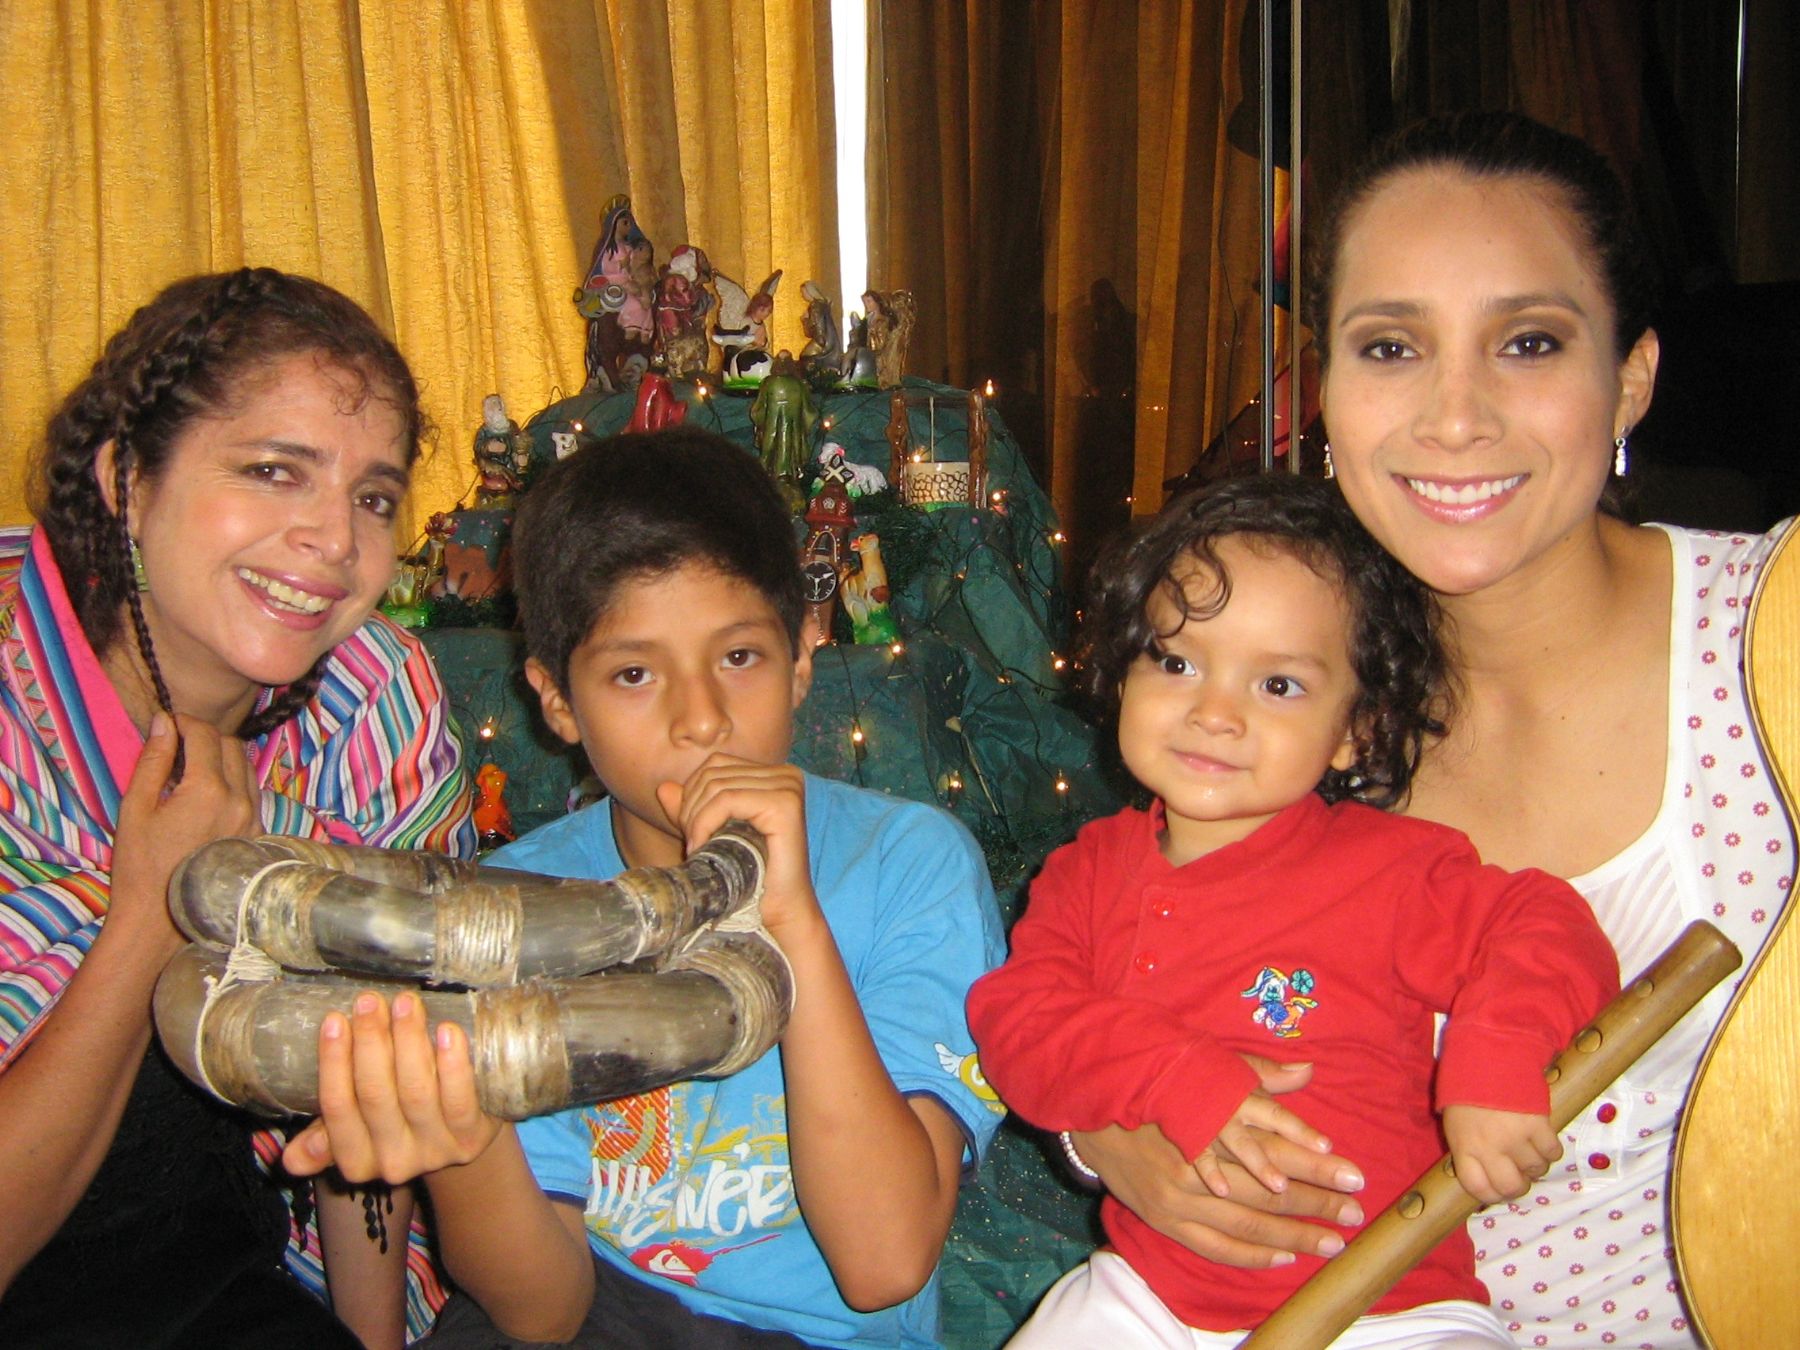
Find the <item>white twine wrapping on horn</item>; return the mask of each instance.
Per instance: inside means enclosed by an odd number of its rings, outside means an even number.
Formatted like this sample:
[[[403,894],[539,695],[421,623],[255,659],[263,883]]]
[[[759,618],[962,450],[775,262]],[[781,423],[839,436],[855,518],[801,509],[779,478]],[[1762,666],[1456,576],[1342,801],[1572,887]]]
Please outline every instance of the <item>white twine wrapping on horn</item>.
[[[237,985],[249,983],[268,983],[282,974],[280,965],[247,938],[246,910],[259,884],[272,871],[301,865],[295,860],[285,859],[270,863],[254,875],[238,900],[237,939],[228,956],[224,972],[220,977],[205,976],[203,981],[207,993],[194,1027],[193,1060],[199,1071],[203,1086],[215,1097],[225,1100],[225,1095],[208,1075],[202,1045],[209,1014],[220,998]]]
[[[557,879],[457,862],[434,854],[393,852],[275,837],[218,840],[185,859],[170,882],[170,904],[178,925],[194,942],[165,969],[154,998],[156,1028],[181,1071],[222,1101],[275,1115],[316,1112],[318,1029],[333,1012],[348,1012],[359,989],[371,988],[388,998],[417,991],[432,1023],[453,1019],[468,1032],[484,1109],[509,1119],[648,1090],[667,1082],[735,1073],[774,1047],[794,1000],[791,966],[760,918],[767,853],[759,831],[732,821],[678,867],[635,869],[612,881]]]

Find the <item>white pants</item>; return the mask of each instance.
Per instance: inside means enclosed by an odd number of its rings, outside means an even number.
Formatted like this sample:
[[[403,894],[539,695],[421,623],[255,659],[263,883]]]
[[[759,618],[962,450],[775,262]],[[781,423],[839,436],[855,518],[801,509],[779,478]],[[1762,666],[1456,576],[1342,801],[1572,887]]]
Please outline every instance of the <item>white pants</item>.
[[[1046,1294],[1033,1314],[1008,1343],[1009,1350],[1229,1350],[1238,1345],[1248,1331],[1210,1332],[1188,1327],[1171,1312],[1122,1256],[1102,1250],[1061,1278]],[[1514,1350],[1517,1346],[1489,1308],[1469,1301],[1442,1301],[1395,1313],[1363,1316],[1331,1344],[1331,1350]]]

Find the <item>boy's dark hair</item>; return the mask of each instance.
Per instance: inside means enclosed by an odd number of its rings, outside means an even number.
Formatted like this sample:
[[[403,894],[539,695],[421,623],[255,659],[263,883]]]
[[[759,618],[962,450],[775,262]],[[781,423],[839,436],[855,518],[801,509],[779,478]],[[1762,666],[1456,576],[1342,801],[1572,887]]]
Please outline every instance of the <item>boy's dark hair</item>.
[[[1436,634],[1438,615],[1435,597],[1369,535],[1332,484],[1281,473],[1229,480],[1176,497],[1146,527],[1113,541],[1094,565],[1078,645],[1085,689],[1109,716],[1116,716],[1123,682],[1132,663],[1171,634],[1154,631],[1147,613],[1150,599],[1160,586],[1184,610],[1187,620],[1205,620],[1221,612],[1231,596],[1231,576],[1218,557],[1217,541],[1229,535],[1251,535],[1298,559],[1341,590],[1350,608],[1350,659],[1359,689],[1350,714],[1360,753],[1352,769],[1329,769],[1315,790],[1329,803],[1349,798],[1387,809],[1404,801],[1427,736],[1442,735],[1447,696],[1446,663]],[[1203,606],[1191,607],[1170,580],[1175,564],[1191,554],[1217,579],[1217,588]]]
[[[665,575],[689,563],[703,563],[756,588],[775,609],[797,650],[805,609],[793,524],[773,482],[750,452],[713,433],[685,426],[656,432],[623,434],[583,447],[545,471],[523,498],[512,536],[514,582],[528,655],[541,663],[566,693],[570,658],[603,617],[622,583],[630,580]]]

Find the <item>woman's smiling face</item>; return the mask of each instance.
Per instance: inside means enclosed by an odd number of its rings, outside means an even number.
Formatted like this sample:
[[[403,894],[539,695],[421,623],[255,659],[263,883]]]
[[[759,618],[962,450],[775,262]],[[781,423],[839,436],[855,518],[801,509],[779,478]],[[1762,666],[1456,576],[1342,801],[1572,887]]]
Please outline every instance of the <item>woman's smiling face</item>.
[[[1614,310],[1587,242],[1558,188],[1525,177],[1476,178],[1454,168],[1402,170],[1353,209],[1340,238],[1323,397],[1335,470],[1348,503],[1382,544],[1427,584],[1446,595],[1468,595],[1527,573],[1592,528],[1618,436],[1648,408],[1657,341],[1649,332],[1623,358],[1614,351]]]
[[[131,487],[130,524],[142,552],[149,590],[141,599],[157,659],[181,712],[229,721],[240,704],[246,709],[261,687],[292,683],[366,620],[395,572],[394,517],[408,480],[406,431],[401,416],[373,384],[308,352],[283,357],[245,379],[231,407],[195,417],[179,435],[159,475]]]

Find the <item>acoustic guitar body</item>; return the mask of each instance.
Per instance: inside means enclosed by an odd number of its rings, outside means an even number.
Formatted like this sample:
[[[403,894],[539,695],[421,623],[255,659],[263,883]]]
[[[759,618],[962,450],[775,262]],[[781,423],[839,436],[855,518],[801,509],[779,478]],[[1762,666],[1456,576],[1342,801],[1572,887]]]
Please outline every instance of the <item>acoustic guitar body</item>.
[[[1713,1350],[1766,1350],[1770,1347],[1800,1347],[1800,1282],[1796,1276],[1800,1239],[1800,934],[1789,902],[1777,918],[1760,955],[1747,973],[1701,1063],[1680,1130],[1672,1184],[1672,1225],[1678,1268],[1696,1328]],[[1746,662],[1749,705],[1781,797],[1794,820],[1794,783],[1800,779],[1800,545],[1791,526],[1778,542],[1755,594],[1747,623]]]

